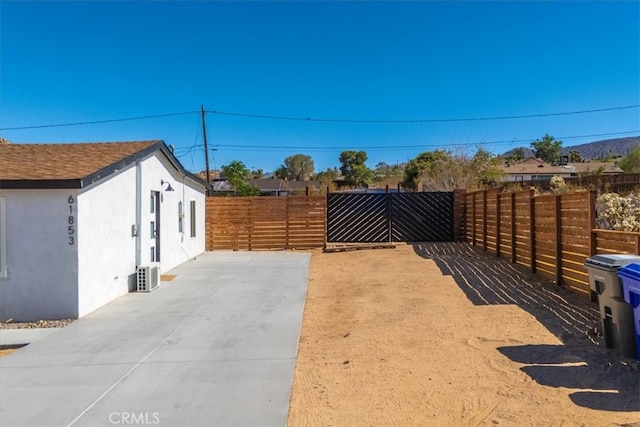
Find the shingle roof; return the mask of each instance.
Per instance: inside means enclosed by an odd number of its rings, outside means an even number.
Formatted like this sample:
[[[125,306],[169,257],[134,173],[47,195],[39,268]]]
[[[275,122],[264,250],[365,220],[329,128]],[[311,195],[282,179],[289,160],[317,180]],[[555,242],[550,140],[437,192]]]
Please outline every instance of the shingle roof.
[[[135,154],[163,142],[158,140],[148,141],[100,143],[55,144],[0,144],[0,180],[72,180],[81,179],[96,173]]]

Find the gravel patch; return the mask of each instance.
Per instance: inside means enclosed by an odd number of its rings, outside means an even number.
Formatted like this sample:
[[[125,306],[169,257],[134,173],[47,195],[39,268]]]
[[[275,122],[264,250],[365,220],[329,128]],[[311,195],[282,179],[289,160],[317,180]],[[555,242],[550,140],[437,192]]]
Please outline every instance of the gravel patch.
[[[10,320],[6,322],[0,322],[0,329],[22,329],[45,328],[61,328],[73,322],[76,319],[58,319],[56,320],[39,320],[35,322],[14,322]]]

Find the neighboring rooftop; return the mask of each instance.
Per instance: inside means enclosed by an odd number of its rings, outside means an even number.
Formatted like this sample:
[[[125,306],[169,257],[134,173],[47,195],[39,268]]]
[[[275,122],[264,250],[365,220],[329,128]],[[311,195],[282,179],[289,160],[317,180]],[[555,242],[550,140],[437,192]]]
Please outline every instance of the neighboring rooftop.
[[[516,174],[525,175],[562,175],[595,172],[602,168],[603,174],[620,173],[624,172],[614,163],[610,162],[592,161],[581,163],[570,163],[563,165],[553,165],[546,163],[541,160],[534,157],[530,157],[518,163],[503,167],[503,171],[510,175]]]

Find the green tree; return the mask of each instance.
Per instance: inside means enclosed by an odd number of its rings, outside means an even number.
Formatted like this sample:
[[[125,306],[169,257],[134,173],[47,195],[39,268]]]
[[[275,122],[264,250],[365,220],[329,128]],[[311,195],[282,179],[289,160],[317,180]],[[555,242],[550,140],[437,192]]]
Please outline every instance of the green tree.
[[[310,180],[314,173],[314,162],[310,156],[303,154],[296,154],[285,158],[285,159],[283,164],[276,170],[275,174],[278,178],[299,181]]]
[[[518,147],[510,152],[508,155],[504,156],[504,160],[507,165],[510,165],[519,162],[524,159],[524,148],[522,147]]]
[[[624,172],[631,173],[640,173],[640,146],[636,146],[630,151],[628,156],[619,161],[619,166]]]
[[[580,151],[573,149],[574,150],[570,150],[568,154],[570,164],[571,163],[583,163],[584,159],[581,154]]]
[[[264,173],[263,169],[259,168],[260,169],[251,170],[250,175],[251,178],[254,179],[263,179],[264,177]]]
[[[500,159],[494,156],[488,151],[482,148],[479,148],[471,160],[471,167],[478,185],[480,187],[485,186],[494,187],[501,182],[505,174],[500,165]]]
[[[368,157],[365,151],[358,151],[348,150],[342,152],[340,155],[339,160],[341,164],[340,170],[345,179],[345,183],[350,186],[366,186],[371,182],[373,174],[371,170],[367,167],[365,163]]]
[[[255,196],[260,194],[260,190],[257,186],[249,184],[246,181],[250,175],[249,169],[240,161],[233,160],[230,164],[221,167],[222,172],[225,176],[230,185],[234,188],[236,195],[241,196]]]
[[[327,188],[331,191],[336,189],[335,181],[339,175],[338,169],[334,167],[335,168],[328,168],[324,171],[317,173],[314,178],[315,180],[320,182],[322,188]]]
[[[534,150],[535,156],[539,158],[548,163],[556,162],[560,159],[562,144],[563,143],[561,140],[557,140],[552,136],[546,134],[541,138],[536,140],[531,143],[531,146]]]
[[[437,180],[436,176],[446,168],[446,164],[451,160],[451,154],[444,150],[436,150],[432,152],[424,152],[408,162],[404,170],[404,176],[401,184],[403,187],[415,190],[419,188],[421,181],[426,178],[433,180]]]
[[[376,166],[373,171],[373,181],[380,184],[385,184],[394,186],[398,184],[402,179],[404,172],[404,165],[390,165],[384,162],[379,162]]]

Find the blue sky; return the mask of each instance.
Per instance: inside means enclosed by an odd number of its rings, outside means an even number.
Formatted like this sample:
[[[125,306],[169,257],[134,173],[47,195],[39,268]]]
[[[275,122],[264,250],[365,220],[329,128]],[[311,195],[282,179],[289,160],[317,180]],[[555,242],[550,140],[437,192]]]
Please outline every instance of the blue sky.
[[[54,1],[37,2],[1,0],[0,13],[0,135],[15,143],[48,143],[161,139],[174,146],[183,165],[194,172],[205,168],[199,106],[205,105],[211,169],[238,159],[249,167],[273,171],[290,155],[300,153],[311,155],[318,171],[339,165],[338,156],[345,149],[361,149],[369,153],[368,165],[403,162],[437,148],[473,153],[479,145],[497,154],[529,143],[547,133],[564,140],[564,147],[609,138],[640,135],[640,111],[638,107],[590,113],[499,120],[429,121],[549,114],[640,105],[640,2],[607,1],[391,2],[288,2]],[[7,128],[110,120],[184,112],[189,114],[85,125],[21,129]],[[315,120],[287,120],[227,115],[222,112]]]

